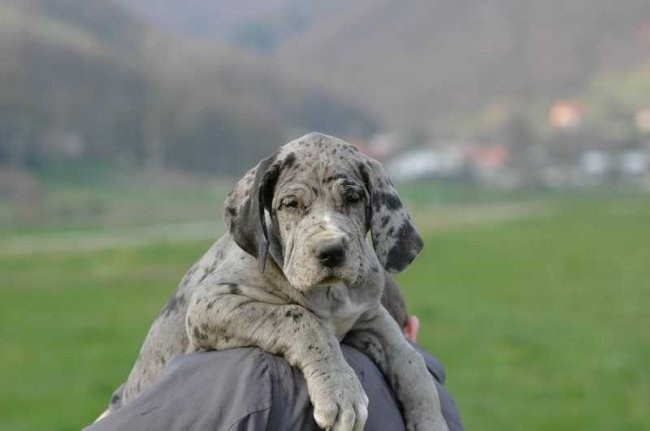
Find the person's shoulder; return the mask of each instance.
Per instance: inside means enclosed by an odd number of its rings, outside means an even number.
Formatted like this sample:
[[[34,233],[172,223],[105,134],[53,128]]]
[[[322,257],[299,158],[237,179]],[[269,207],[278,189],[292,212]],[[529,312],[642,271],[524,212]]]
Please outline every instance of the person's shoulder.
[[[133,429],[169,430],[202,429],[238,429],[243,424],[256,430],[258,425],[263,429],[269,418],[273,401],[272,369],[266,353],[256,348],[238,348],[221,351],[199,352],[179,356],[169,363],[166,369],[157,381],[131,402],[89,427],[87,431],[99,431]]]

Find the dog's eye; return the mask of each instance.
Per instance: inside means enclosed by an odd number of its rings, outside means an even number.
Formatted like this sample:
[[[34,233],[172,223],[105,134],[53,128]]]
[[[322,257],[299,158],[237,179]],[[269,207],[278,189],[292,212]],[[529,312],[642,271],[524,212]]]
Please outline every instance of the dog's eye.
[[[345,199],[347,203],[352,204],[360,202],[363,198],[363,195],[360,189],[356,187],[346,187],[345,190]]]
[[[293,198],[288,198],[282,201],[282,206],[286,208],[293,209],[295,209],[299,207],[299,203],[297,199]]]

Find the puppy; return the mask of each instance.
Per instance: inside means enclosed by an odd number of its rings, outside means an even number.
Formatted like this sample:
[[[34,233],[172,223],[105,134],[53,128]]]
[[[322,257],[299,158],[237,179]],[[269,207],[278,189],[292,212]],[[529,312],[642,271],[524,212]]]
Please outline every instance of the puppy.
[[[422,248],[422,241],[381,165],[342,140],[313,132],[287,144],[248,172],[238,183],[225,201],[224,216],[227,231],[189,271],[152,326],[126,383],[115,392],[109,410],[114,410],[127,403],[155,381],[170,360],[177,355],[202,349],[217,350],[246,346],[257,346],[271,353],[281,355],[304,374],[316,421],[321,428],[340,430],[361,430],[366,420],[368,400],[356,376],[342,356],[338,342],[346,336],[346,342],[364,352],[376,362],[392,386],[402,406],[407,430],[447,430],[434,384],[421,357],[406,341],[399,327],[380,303],[386,272],[399,272],[408,266]],[[366,239],[369,232],[372,239],[372,248]]]

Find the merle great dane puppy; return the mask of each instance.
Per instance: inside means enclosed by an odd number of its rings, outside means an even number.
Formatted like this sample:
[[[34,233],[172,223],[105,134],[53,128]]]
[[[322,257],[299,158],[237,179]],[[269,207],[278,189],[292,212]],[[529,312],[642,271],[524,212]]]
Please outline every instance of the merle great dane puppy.
[[[362,154],[352,145],[333,137],[312,133],[287,144],[272,156],[262,161],[241,179],[225,201],[224,219],[228,230],[189,271],[152,326],[127,381],[113,395],[109,412],[126,404],[154,382],[169,361],[177,355],[203,349],[218,350],[244,346],[258,346],[268,352],[281,355],[304,374],[316,421],[321,428],[340,430],[361,430],[366,420],[368,399],[356,376],[342,356],[339,343],[345,336],[346,342],[369,355],[383,371],[402,405],[407,430],[447,430],[440,408],[437,392],[420,355],[408,344],[399,327],[380,303],[386,272],[398,272],[408,266],[422,247],[422,242],[388,177],[378,162]],[[365,241],[369,231],[375,250]]]

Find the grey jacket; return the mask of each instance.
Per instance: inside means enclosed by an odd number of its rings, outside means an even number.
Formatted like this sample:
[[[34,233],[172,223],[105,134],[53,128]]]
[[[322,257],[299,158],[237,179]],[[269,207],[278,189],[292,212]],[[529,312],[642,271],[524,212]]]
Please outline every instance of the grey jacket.
[[[179,356],[171,363],[158,381],[133,401],[95,424],[87,427],[85,431],[147,430],[318,430],[302,374],[281,358],[252,347],[213,352],[203,352]],[[405,430],[396,399],[380,371],[369,358],[349,346],[341,345],[344,356],[358,376],[370,401],[366,430]],[[437,385],[443,414],[450,431],[461,431],[463,427],[454,402],[444,389],[444,370],[439,362],[420,350]]]

